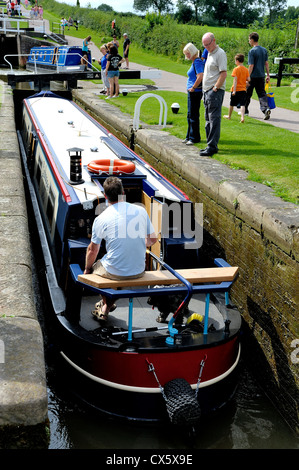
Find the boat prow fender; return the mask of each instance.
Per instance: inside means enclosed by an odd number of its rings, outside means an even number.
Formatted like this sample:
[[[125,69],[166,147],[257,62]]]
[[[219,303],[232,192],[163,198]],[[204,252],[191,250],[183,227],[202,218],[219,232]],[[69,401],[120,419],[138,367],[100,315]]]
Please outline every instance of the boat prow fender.
[[[165,383],[164,390],[167,411],[171,423],[180,426],[194,426],[199,422],[201,415],[201,410],[198,402],[196,393],[185,379],[177,378]]]

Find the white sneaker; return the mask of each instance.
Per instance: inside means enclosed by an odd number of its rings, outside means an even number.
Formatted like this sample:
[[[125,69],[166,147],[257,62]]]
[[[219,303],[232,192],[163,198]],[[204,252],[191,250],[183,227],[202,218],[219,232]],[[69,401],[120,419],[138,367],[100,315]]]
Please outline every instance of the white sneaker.
[[[111,98],[112,97],[108,96],[105,98],[106,100]]]
[[[187,143],[188,141],[188,140],[186,137],[185,139],[180,142],[183,143]]]

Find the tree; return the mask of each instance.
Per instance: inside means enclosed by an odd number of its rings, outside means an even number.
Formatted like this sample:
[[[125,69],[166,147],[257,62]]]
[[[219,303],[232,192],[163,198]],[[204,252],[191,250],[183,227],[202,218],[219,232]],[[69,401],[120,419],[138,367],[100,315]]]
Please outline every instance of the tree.
[[[233,0],[230,11],[230,19],[229,24],[232,26],[242,27],[246,27],[250,24],[254,23],[260,17],[261,13],[261,8],[255,8],[245,2],[238,0]]]
[[[184,24],[190,22],[194,17],[194,13],[192,8],[183,1],[185,0],[178,0],[177,5],[177,12],[175,13],[175,17],[179,23],[183,23]]]
[[[114,11],[112,7],[109,5],[102,3],[104,4],[100,4],[97,8],[99,10],[105,12],[112,12]]]
[[[283,11],[286,7],[287,3],[287,0],[263,0],[262,3],[267,7],[269,15],[269,23],[273,23],[283,12]]]
[[[173,7],[173,5],[172,0],[134,0],[133,7],[135,10],[140,11],[142,12],[147,11],[151,8],[155,10],[160,14],[163,12],[167,13],[168,12],[172,11]]]
[[[201,10],[201,12],[205,10],[206,6],[206,1],[204,0],[189,0],[188,4],[189,3],[194,7],[195,19],[198,24],[199,20],[199,13]]]
[[[205,0],[205,13],[209,15],[214,20],[216,24],[224,25],[228,25],[241,27],[245,27],[255,21],[259,17],[260,13],[260,9],[253,7],[242,0]],[[284,0],[277,0],[280,1],[286,1]],[[267,0],[261,0],[264,1],[269,1]],[[278,1],[276,0],[270,0],[273,1]]]
[[[299,7],[289,6],[284,12],[284,17],[288,22],[292,20],[298,19],[299,17]]]

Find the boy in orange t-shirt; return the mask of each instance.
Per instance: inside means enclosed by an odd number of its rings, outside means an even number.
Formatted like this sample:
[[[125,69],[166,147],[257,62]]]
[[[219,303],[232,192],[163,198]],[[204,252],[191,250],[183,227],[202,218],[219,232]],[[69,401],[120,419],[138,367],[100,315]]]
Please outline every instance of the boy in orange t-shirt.
[[[232,76],[234,79],[233,84],[231,90],[231,96],[230,101],[229,114],[222,117],[227,119],[231,119],[231,115],[234,107],[240,104],[241,108],[241,123],[244,123],[245,108],[246,96],[246,90],[248,83],[249,76],[249,72],[247,68],[243,65],[244,59],[244,54],[237,54],[235,57],[235,64],[238,66],[233,69]]]

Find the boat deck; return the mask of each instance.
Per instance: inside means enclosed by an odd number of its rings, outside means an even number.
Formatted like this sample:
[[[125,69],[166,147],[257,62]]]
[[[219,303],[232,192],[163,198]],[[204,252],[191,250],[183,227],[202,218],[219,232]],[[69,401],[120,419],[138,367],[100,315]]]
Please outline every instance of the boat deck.
[[[158,328],[157,332],[152,330],[151,335],[168,335],[167,323],[160,323],[156,321],[159,314],[157,307],[153,309],[147,302],[147,297],[135,297],[134,302],[133,327],[133,333],[135,337],[145,336],[143,332],[139,332],[134,334],[134,330],[138,330],[148,328]],[[82,299],[81,317],[80,324],[86,331],[91,331],[99,328],[102,324],[90,313],[94,308],[95,304],[100,298],[95,295],[87,296]],[[120,299],[116,301],[117,309],[110,313],[106,324],[107,328],[112,326],[126,331],[128,328],[129,299]],[[209,327],[213,324],[214,328],[219,331],[224,328],[224,318],[214,303],[211,300],[209,312]],[[205,308],[205,294],[197,294],[190,300],[189,307],[190,315],[196,313],[204,316]],[[166,320],[171,320],[172,315],[171,312]],[[184,316],[184,323],[187,321]]]

